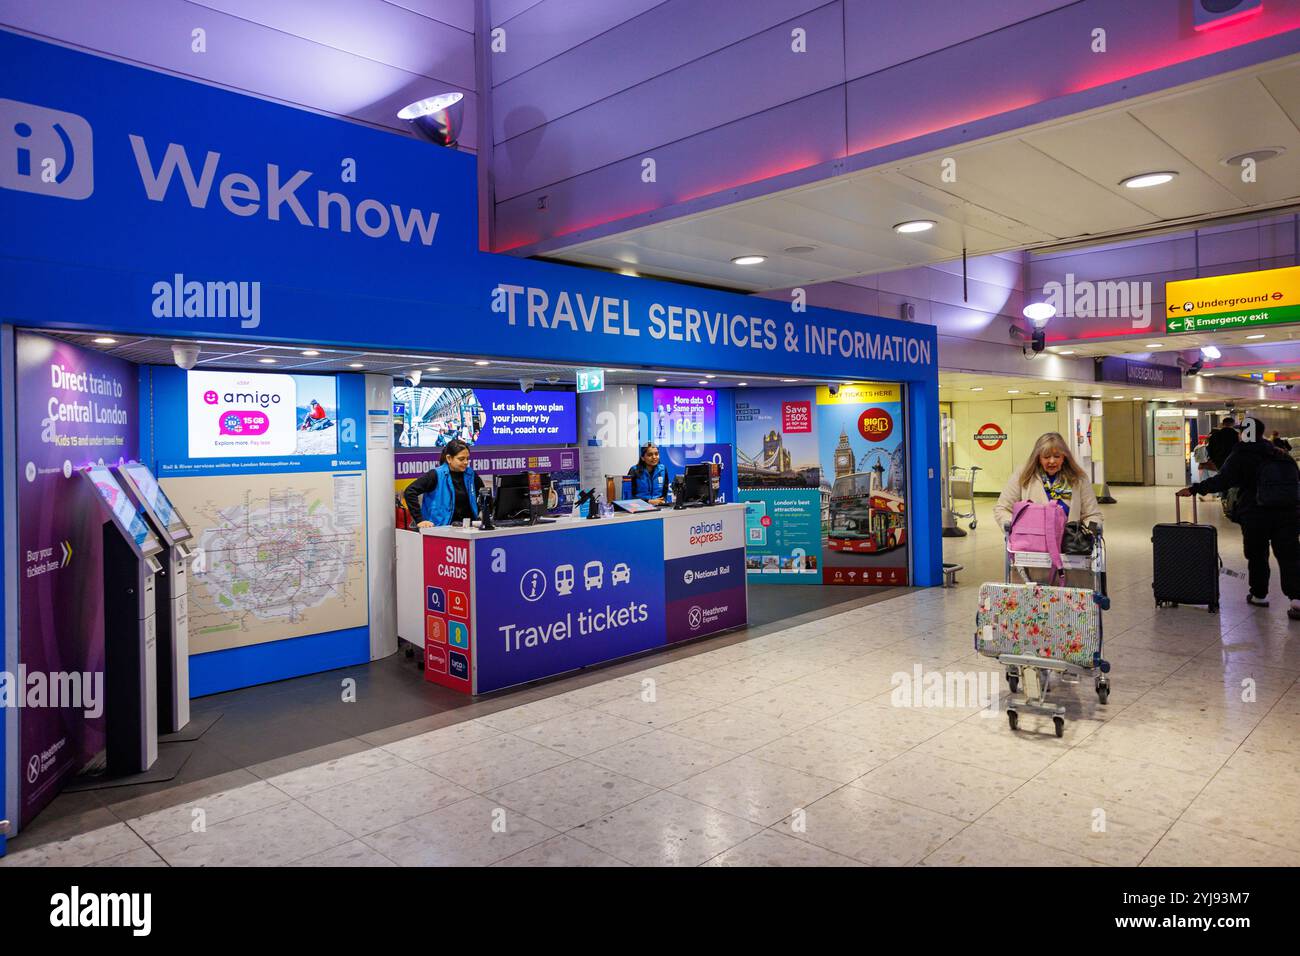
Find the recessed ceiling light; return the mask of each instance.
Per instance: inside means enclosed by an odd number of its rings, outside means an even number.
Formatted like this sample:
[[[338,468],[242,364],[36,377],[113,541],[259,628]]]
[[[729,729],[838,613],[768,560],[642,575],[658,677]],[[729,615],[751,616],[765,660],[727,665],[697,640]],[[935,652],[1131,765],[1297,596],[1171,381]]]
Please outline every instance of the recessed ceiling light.
[[[738,386],[743,387],[747,386],[747,384],[749,383],[741,381],[743,382],[737,382]]]
[[[1255,340],[1265,338],[1266,334],[1262,333],[1258,333],[1245,336],[1247,340]]]
[[[1041,396],[1049,395],[1051,393],[1048,391],[1039,391],[1037,394]]]
[[[1019,394],[1021,390],[1015,389],[1008,389],[1007,392],[1009,394]]]
[[[973,392],[981,392],[985,389],[982,387],[972,387],[970,390]]]
[[[1112,400],[1121,400],[1125,397],[1122,395],[1114,395]]]
[[[658,383],[664,383],[668,380],[665,378],[657,378],[656,381]]]
[[[364,367],[363,363],[350,363],[349,367],[359,369]]]
[[[701,385],[706,385],[710,384],[708,380],[701,380],[697,383]]]
[[[117,340],[111,337],[104,336],[93,339],[93,344],[108,345],[115,344]]]
[[[1280,372],[1280,369],[1268,369],[1270,370],[1266,370],[1268,374],[1276,374]]]
[[[1284,147],[1263,147],[1220,159],[1221,165],[1229,167],[1240,167],[1247,159],[1251,159],[1257,164],[1274,158],[1286,151]]]
[[[1060,350],[1057,354],[1062,356],[1066,356],[1075,354],[1074,350]]]
[[[425,370],[431,373],[436,373],[441,371],[441,367],[430,367]]]
[[[815,251],[818,247],[814,245],[792,245],[782,250],[787,254],[798,255],[807,254]]]
[[[716,375],[709,374],[705,374],[705,379],[711,379],[716,378]]]
[[[932,220],[912,220],[898,223],[893,226],[894,231],[901,234],[906,234],[923,232],[928,231],[936,226],[936,222]]]
[[[1161,185],[1172,181],[1178,174],[1173,171],[1161,171],[1141,174],[1129,177],[1121,181],[1121,185],[1134,189],[1146,188]]]
[[[1149,343],[1144,347],[1151,348],[1158,348],[1163,347],[1163,343]]]
[[[1100,394],[1094,394],[1090,395],[1091,400],[1092,399],[1100,399],[1104,397]]]
[[[316,350],[304,350],[301,354],[306,357],[315,357],[320,355],[320,352]]]
[[[473,363],[477,366],[487,366],[491,364],[489,360],[477,360]]]
[[[258,360],[260,364],[276,364],[277,359],[266,357]]]
[[[753,254],[748,254],[732,258],[731,262],[736,265],[747,266],[760,264],[766,261],[766,257],[761,255]]]
[[[1140,397],[1135,397],[1131,400],[1136,401],[1141,401],[1144,400]]]
[[[798,381],[798,379],[792,378],[781,379],[781,382],[786,383],[793,383]]]

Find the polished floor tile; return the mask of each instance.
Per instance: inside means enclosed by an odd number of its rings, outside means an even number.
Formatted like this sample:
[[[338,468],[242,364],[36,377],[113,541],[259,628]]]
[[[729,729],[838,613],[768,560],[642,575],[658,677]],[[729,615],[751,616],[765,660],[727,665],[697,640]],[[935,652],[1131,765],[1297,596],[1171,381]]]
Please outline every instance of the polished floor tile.
[[[749,821],[665,791],[661,791],[569,832],[570,836],[635,866],[697,866],[760,832],[763,828]]]
[[[700,741],[668,732],[653,732],[611,746],[581,758],[586,761],[662,789],[670,787],[686,779],[736,757],[737,753]]]
[[[363,837],[364,844],[401,866],[488,866],[555,836],[555,831],[515,811],[503,808],[489,800],[476,796]]]
[[[771,825],[838,788],[839,782],[759,760],[755,756],[744,755],[691,777],[669,789],[673,793],[764,826]]]
[[[656,787],[581,760],[576,760],[515,781],[485,794],[486,798],[518,811],[556,830],[567,830],[614,811],[656,791]]]

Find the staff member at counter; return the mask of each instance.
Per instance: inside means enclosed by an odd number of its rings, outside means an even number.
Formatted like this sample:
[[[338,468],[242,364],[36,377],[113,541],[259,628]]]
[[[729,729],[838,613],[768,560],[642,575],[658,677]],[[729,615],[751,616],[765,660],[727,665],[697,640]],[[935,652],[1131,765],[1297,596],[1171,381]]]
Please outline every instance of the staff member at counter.
[[[648,443],[641,448],[638,463],[628,470],[627,476],[631,481],[631,497],[643,499],[656,506],[665,504],[670,500],[668,475],[666,467],[660,460],[659,449],[652,443]]]
[[[460,524],[463,520],[478,518],[478,494],[485,485],[470,466],[469,445],[458,439],[452,439],[442,449],[442,463],[411,483],[403,493],[407,509],[414,516],[420,516],[419,528]]]

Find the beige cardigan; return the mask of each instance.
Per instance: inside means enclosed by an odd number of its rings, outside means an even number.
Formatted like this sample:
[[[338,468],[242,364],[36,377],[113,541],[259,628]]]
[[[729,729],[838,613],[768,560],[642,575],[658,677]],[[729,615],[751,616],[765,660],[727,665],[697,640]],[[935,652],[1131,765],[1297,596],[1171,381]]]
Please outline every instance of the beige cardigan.
[[[1011,522],[1013,506],[1020,500],[1043,504],[1050,503],[1040,478],[1035,476],[1027,486],[1020,486],[1018,471],[1008,480],[993,511],[994,519],[1000,527],[1004,527]],[[1088,481],[1078,481],[1072,487],[1069,521],[1095,522],[1101,526],[1103,518],[1093,489]]]

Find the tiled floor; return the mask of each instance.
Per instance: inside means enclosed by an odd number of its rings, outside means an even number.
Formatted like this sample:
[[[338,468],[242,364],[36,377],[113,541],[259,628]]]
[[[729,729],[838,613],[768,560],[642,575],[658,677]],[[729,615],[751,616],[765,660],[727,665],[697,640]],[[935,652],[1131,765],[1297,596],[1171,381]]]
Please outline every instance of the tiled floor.
[[[533,692],[526,702],[421,732],[399,729],[361,750],[244,770],[65,818],[37,845],[20,843],[0,865],[458,865],[565,866],[681,865],[1300,865],[1300,623],[1288,623],[1280,593],[1267,611],[1246,606],[1242,579],[1224,575],[1222,612],[1186,607],[1156,610],[1151,597],[1150,525],[1172,517],[1172,500],[1165,489],[1117,489],[1118,504],[1106,508],[1112,608],[1106,615],[1106,654],[1113,664],[1110,704],[1100,707],[1089,682],[1060,689],[1071,719],[1059,740],[1049,720],[1024,714],[1019,732],[1010,731],[1001,708],[893,706],[892,678],[899,671],[990,672],[1001,689],[1000,674],[971,649],[977,582],[1002,578],[1001,540],[987,520],[968,538],[946,540],[946,555],[966,566],[957,588],[916,591],[867,607],[828,610],[816,620],[679,659],[646,658],[639,669],[558,693]],[[1221,521],[1221,549],[1228,571],[1242,570],[1239,534]]]

